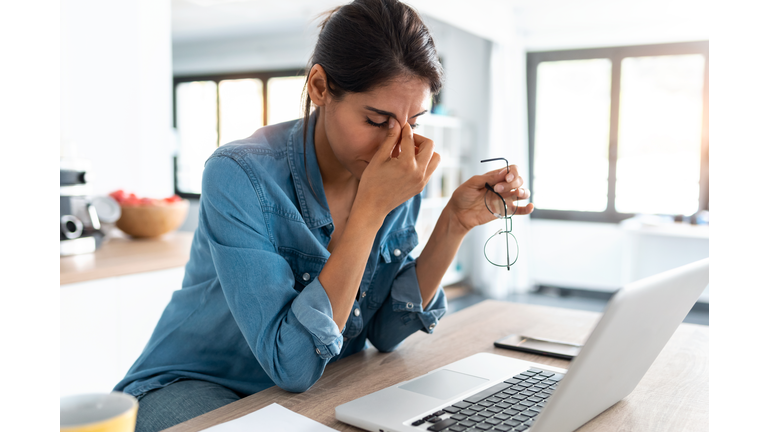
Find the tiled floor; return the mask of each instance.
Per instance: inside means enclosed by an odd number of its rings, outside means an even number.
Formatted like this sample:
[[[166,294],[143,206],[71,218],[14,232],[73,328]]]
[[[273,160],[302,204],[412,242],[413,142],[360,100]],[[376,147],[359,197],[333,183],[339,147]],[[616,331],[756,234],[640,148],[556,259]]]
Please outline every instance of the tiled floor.
[[[509,295],[507,301],[584,310],[589,311],[602,312],[607,304],[607,299],[598,298],[582,295],[561,296],[541,293],[520,293]],[[446,292],[448,299],[448,314],[455,312],[484,300],[487,298],[462,287],[447,287]],[[697,304],[682,322],[709,326],[709,309],[708,304]]]

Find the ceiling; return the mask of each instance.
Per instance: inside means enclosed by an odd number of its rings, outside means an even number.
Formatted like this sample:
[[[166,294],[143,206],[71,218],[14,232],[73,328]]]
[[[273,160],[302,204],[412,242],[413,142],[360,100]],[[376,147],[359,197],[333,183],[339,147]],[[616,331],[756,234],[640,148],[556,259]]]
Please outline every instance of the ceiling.
[[[171,0],[172,8],[172,33],[174,42],[224,38],[269,33],[304,31],[317,25],[319,21],[311,26],[311,21],[323,12],[340,4],[338,0],[284,0],[280,1],[268,0]]]
[[[406,2],[424,14],[489,39],[503,38],[512,29],[518,36],[539,44],[558,43],[562,44],[585,35],[596,41],[607,35],[620,38],[621,33],[647,34],[660,41],[708,39],[708,9],[698,0],[539,0],[473,0],[469,9],[467,0],[411,0]],[[174,42],[217,39],[281,32],[316,32],[320,14],[350,0],[172,0],[172,30]]]

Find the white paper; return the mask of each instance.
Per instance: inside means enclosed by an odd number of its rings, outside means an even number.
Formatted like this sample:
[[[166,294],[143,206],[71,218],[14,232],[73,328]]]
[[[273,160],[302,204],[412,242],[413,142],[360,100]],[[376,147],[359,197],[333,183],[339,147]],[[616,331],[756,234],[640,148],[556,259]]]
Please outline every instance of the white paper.
[[[276,403],[273,404],[234,420],[205,429],[208,432],[276,431],[287,432],[335,432],[335,430],[283,407]]]

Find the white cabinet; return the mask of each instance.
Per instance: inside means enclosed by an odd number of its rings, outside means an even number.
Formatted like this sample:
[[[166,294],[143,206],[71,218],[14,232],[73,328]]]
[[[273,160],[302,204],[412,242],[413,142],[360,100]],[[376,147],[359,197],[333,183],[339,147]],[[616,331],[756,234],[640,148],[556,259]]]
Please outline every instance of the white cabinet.
[[[104,279],[61,286],[60,301],[60,395],[110,391],[109,384],[119,376],[117,361],[119,340],[117,336],[119,324],[117,319],[118,299],[117,278]]]
[[[705,258],[709,256],[709,226],[695,226],[677,223],[658,226],[639,226],[626,221],[620,224],[581,222],[535,219],[531,223],[531,257],[530,262],[531,278],[534,284],[567,288],[612,292],[631,282]],[[709,287],[698,301],[709,302]]]
[[[640,226],[628,224],[621,224],[625,235],[623,256],[624,260],[622,267],[623,284],[631,282],[684,265],[709,257],[709,226],[673,223],[659,226]],[[709,284],[700,297],[698,302],[709,303]]]
[[[125,375],[127,371],[140,354],[148,341],[157,322],[175,290],[180,289],[184,273],[184,267],[60,285],[60,395],[110,391]]]

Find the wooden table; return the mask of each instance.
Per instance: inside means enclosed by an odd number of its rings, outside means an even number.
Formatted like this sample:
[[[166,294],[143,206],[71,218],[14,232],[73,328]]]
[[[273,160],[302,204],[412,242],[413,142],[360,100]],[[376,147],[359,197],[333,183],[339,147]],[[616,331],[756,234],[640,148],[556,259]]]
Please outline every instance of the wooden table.
[[[104,244],[93,253],[60,257],[60,285],[111,277],[166,269],[184,266],[189,259],[191,245],[194,233],[175,231],[156,238],[144,239],[134,239],[117,230],[113,230],[108,237]]]
[[[601,314],[592,312],[488,300],[443,318],[431,336],[420,331],[411,336],[393,353],[381,353],[371,348],[329,365],[320,380],[305,393],[290,393],[275,386],[170,428],[169,432],[198,431],[239,417],[274,403],[340,431],[357,431],[362,430],[335,420],[335,407],[362,396],[415,377],[478,352],[486,352],[528,360],[557,367],[569,368],[569,361],[495,348],[492,341],[512,333],[533,334],[554,339],[581,343],[585,341]],[[583,426],[579,431],[708,431],[709,377],[709,330],[707,326],[682,324],[636,388],[629,396]]]

